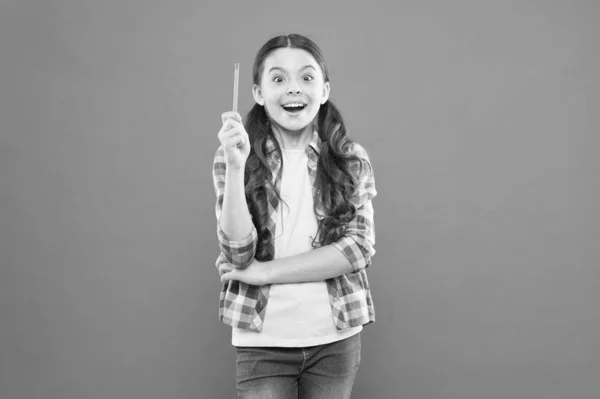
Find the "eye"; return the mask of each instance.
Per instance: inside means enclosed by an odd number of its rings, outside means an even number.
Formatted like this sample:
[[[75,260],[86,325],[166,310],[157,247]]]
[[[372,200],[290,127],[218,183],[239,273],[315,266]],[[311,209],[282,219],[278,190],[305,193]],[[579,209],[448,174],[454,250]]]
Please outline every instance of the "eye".
[[[305,75],[303,78],[304,81],[312,81],[314,78],[310,75]]]
[[[283,82],[283,78],[280,76],[275,76],[272,80],[277,83],[279,83]]]

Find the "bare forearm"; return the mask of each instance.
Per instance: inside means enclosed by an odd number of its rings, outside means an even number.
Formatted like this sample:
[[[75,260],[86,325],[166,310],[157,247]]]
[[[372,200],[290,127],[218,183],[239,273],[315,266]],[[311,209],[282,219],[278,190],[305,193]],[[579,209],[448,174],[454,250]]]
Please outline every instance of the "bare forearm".
[[[337,249],[331,245],[327,245],[310,251],[293,256],[279,259],[268,262],[268,281],[265,283],[292,283],[316,281],[321,281],[349,273],[354,271],[348,259]]]
[[[244,168],[239,169],[228,169],[226,172],[226,181],[224,191],[222,210],[221,216],[219,221],[221,228],[230,240],[240,240],[248,236],[252,229],[252,222],[250,214],[248,210],[244,189]]]

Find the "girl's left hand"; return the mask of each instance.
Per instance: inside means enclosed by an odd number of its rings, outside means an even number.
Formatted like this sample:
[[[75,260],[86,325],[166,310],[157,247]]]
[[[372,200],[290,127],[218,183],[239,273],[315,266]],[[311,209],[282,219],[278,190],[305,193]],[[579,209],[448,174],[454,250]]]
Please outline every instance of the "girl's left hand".
[[[218,269],[222,272],[221,279],[222,282],[226,282],[232,280],[237,280],[252,285],[264,285],[268,283],[268,273],[269,271],[268,262],[260,262],[254,259],[250,265],[243,269],[237,268],[230,264],[226,263],[220,265]]]

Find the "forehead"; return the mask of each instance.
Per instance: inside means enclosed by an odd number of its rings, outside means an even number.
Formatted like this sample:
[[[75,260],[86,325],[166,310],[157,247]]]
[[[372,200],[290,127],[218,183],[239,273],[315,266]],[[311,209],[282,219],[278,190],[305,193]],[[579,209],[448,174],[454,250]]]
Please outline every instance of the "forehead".
[[[320,67],[312,55],[308,52],[304,50],[295,48],[280,48],[273,51],[265,58],[263,66],[266,73],[272,68],[275,67],[281,68],[290,71],[295,71],[307,65],[311,65],[319,72],[321,72]]]

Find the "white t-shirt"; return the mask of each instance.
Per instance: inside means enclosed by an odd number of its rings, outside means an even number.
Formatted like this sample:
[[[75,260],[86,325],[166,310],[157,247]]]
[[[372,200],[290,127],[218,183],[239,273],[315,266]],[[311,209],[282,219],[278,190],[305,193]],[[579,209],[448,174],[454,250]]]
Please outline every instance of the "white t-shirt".
[[[338,331],[334,325],[327,288],[325,281],[271,285],[262,331],[258,332],[232,328],[232,345],[237,346],[261,346],[304,347],[324,344],[347,338],[361,331],[362,326]],[[312,189],[308,169],[308,156],[304,150],[283,150],[283,173],[281,185],[281,196],[283,201],[280,205],[275,237],[275,259],[284,258],[312,250],[312,240],[316,235],[318,227],[317,220],[313,207]]]

